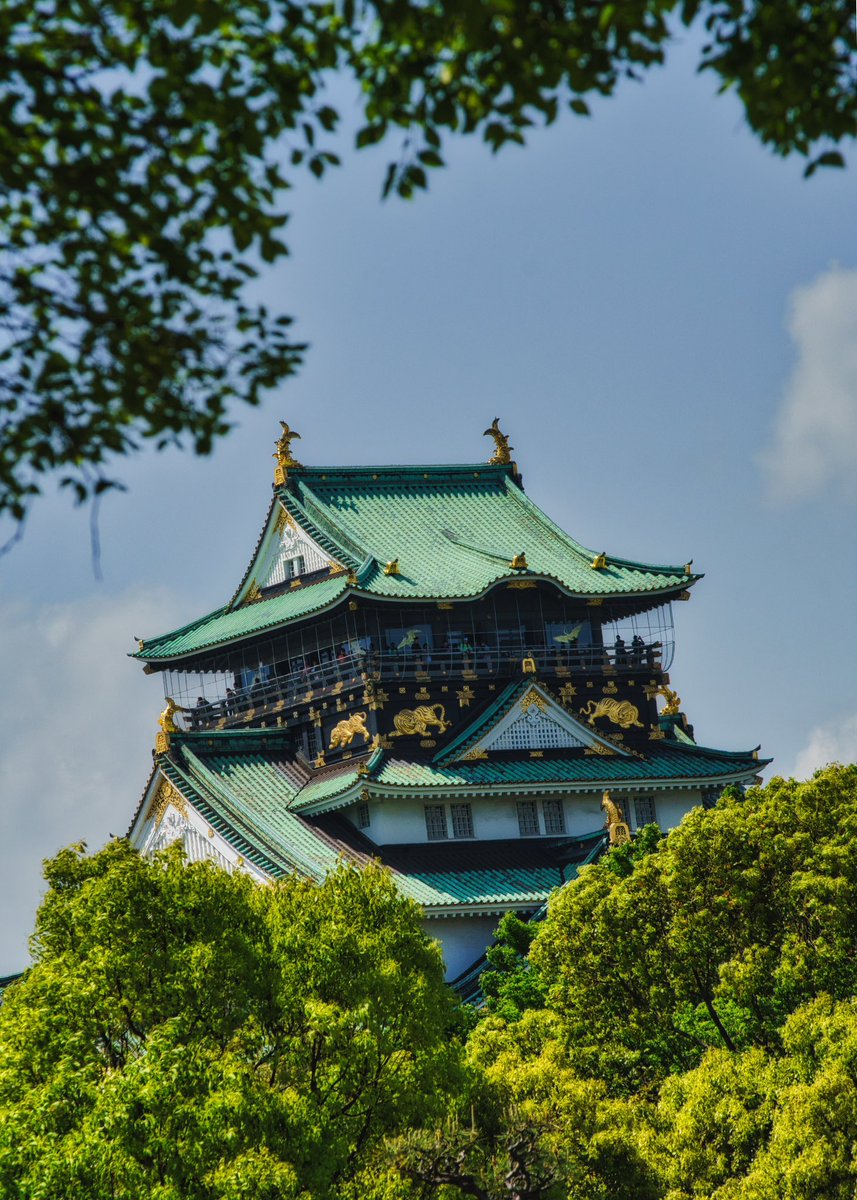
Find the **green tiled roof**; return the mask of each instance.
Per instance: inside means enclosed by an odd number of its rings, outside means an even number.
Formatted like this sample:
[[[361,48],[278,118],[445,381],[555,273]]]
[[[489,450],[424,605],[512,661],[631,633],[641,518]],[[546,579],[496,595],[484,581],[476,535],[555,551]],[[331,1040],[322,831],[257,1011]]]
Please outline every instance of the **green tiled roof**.
[[[231,610],[223,607],[198,620],[168,634],[145,640],[143,648],[133,656],[149,661],[179,657],[282,625],[311,614],[337,601],[347,589],[345,575],[338,575]]]
[[[588,597],[656,592],[685,587],[690,582],[683,566],[653,566],[608,556],[608,567],[596,571],[591,565],[596,553],[573,540],[528,498],[513,476],[512,468],[479,465],[418,467],[314,468],[295,472],[279,495],[298,523],[359,561],[374,560],[374,567],[360,577],[361,588],[375,595],[399,598],[464,598],[477,596],[498,581],[527,575],[552,578],[570,593]],[[529,571],[510,570],[513,556],[525,553]],[[386,576],[382,566],[396,557],[400,573]]]
[[[507,785],[593,784],[686,781],[695,782],[707,779],[740,779],[756,774],[765,764],[748,753],[735,754],[689,746],[653,750],[644,758],[635,756],[573,755],[532,759],[491,759],[445,765],[396,759],[387,760],[370,781],[370,786],[401,788],[465,789]]]
[[[526,496],[509,467],[474,464],[465,466],[365,467],[327,467],[295,470],[277,496],[296,522],[340,563],[358,569],[358,584],[351,590],[344,573],[231,610],[228,605],[174,632],[147,639],[136,656],[150,662],[184,656],[300,619],[340,601],[347,592],[396,600],[471,599],[502,582],[525,578],[550,580],[568,594],[585,598],[670,595],[691,585],[699,576],[686,574],[684,567],[643,564],[608,555],[605,569],[592,568],[595,552],[572,539]],[[528,569],[512,570],[511,559],[524,553]],[[385,575],[384,564],[397,558],[400,572]]]
[[[299,791],[303,770],[280,760],[265,761],[261,755],[197,755],[185,741],[180,752],[162,760],[161,769],[215,829],[247,859],[275,878],[294,870],[318,879],[335,867],[345,852],[352,859],[356,855],[287,808]],[[505,869],[395,873],[397,883],[403,893],[429,909],[467,905],[482,906],[541,903],[553,889],[568,880],[567,868],[522,867]],[[365,853],[355,857],[365,861],[371,856]],[[383,859],[383,846],[376,851]]]
[[[470,870],[454,872],[417,873],[401,877],[407,881],[406,889],[412,897],[426,907],[459,905],[526,904],[543,902],[550,893],[566,881],[561,868],[525,867],[514,869]]]
[[[299,790],[285,763],[231,760],[221,757],[202,758],[184,744],[179,763],[173,756],[165,766],[169,776],[186,795],[189,784],[191,803],[201,802],[200,810],[215,828],[248,859],[274,877],[295,869],[318,879],[337,864],[341,853],[289,810],[288,803]]]

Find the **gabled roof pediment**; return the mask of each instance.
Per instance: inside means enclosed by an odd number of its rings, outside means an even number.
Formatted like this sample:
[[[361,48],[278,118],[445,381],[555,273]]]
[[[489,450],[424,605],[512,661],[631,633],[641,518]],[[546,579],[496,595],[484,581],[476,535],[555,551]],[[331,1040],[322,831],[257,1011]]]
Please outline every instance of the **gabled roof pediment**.
[[[624,750],[566,711],[545,687],[537,682],[526,682],[509,686],[477,722],[437,758],[442,762],[471,761],[493,751],[509,751],[571,749],[583,749],[601,753],[627,755]]]
[[[338,570],[342,566],[299,524],[279,501],[275,501],[253,558],[242,582],[232,601],[233,606],[255,597],[261,589],[286,583],[295,578],[325,570]]]

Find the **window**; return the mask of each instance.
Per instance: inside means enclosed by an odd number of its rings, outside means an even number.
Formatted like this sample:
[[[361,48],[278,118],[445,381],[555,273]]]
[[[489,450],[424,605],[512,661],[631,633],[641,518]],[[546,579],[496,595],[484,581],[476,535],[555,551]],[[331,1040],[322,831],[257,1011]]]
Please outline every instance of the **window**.
[[[428,840],[442,840],[448,837],[445,807],[441,805],[425,805],[425,812],[426,830]]]
[[[723,788],[721,787],[704,789],[701,794],[701,802],[704,809],[708,810],[713,809],[722,794]]]
[[[474,831],[471,806],[468,802],[463,804],[453,804],[451,808],[452,832],[454,838],[469,838],[474,836]]]
[[[285,579],[292,579],[297,577],[304,573],[305,565],[304,555],[299,555],[285,560],[283,566]]]
[[[517,812],[519,827],[519,832],[521,836],[531,836],[538,835],[540,831],[539,827],[537,806],[535,802],[531,801],[522,801],[517,803]]]
[[[563,805],[561,800],[545,800],[543,803],[543,812],[545,833],[551,835],[563,834],[565,831],[564,814]]]
[[[362,802],[356,807],[355,822],[357,827],[363,829],[370,826],[370,813],[368,803]]]
[[[636,828],[639,829],[645,825],[656,822],[655,804],[653,797],[639,797],[634,800],[634,807]]]

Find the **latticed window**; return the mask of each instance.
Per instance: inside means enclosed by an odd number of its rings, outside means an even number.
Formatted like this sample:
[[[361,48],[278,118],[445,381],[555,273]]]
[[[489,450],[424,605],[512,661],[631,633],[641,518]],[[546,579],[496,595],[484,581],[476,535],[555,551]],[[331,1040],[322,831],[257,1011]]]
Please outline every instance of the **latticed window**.
[[[428,840],[442,840],[448,837],[445,807],[441,805],[426,805],[424,809],[425,813],[426,829]]]
[[[561,800],[545,800],[543,803],[543,811],[545,834],[563,834],[565,830],[564,814],[563,805]]]
[[[452,832],[454,838],[467,838],[472,837],[474,832],[471,805],[468,803],[451,805]]]
[[[537,805],[534,801],[519,801],[517,804],[517,812],[520,836],[531,836],[538,835],[540,831],[539,825]]]
[[[356,825],[360,828],[366,828],[370,826],[370,814],[368,802],[363,802],[357,805],[356,814]]]
[[[634,799],[635,820],[637,829],[656,821],[655,805],[654,798],[650,796],[648,797],[638,797]]]
[[[283,563],[283,571],[285,579],[290,579],[295,578],[303,574],[305,569],[305,559],[303,555],[298,555],[291,558],[285,559]]]

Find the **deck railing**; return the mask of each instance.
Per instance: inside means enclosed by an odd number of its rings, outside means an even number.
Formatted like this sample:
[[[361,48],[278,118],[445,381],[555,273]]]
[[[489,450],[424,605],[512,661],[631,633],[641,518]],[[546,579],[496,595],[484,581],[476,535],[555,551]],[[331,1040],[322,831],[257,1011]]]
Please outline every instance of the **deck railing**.
[[[182,728],[190,730],[242,723],[260,714],[283,712],[305,700],[309,693],[325,693],[336,686],[338,693],[363,687],[363,675],[382,681],[399,680],[428,681],[436,679],[518,675],[525,659],[531,659],[539,673],[562,676],[586,672],[614,671],[618,673],[660,670],[663,663],[661,642],[624,647],[562,647],[538,645],[518,649],[462,646],[440,650],[412,649],[380,653],[371,651],[337,657],[325,662],[310,662],[289,673],[256,682],[243,689],[225,688],[225,694],[213,699],[204,697],[192,704],[193,697],[175,697],[186,704],[177,715]]]

